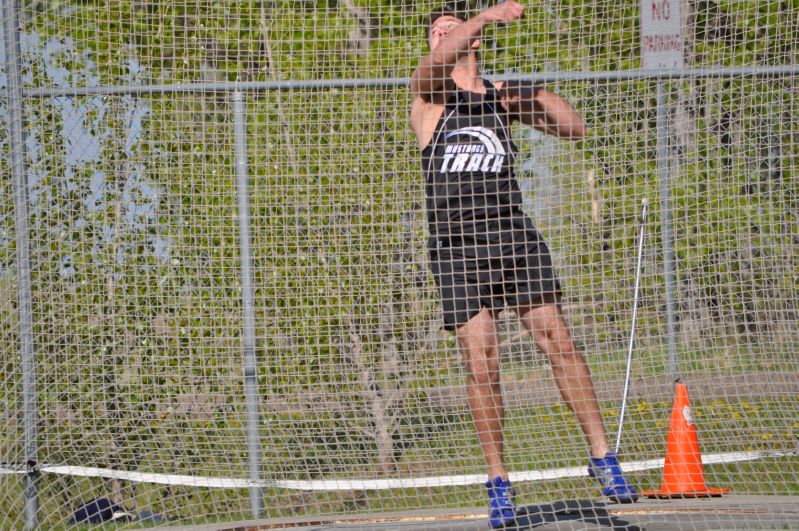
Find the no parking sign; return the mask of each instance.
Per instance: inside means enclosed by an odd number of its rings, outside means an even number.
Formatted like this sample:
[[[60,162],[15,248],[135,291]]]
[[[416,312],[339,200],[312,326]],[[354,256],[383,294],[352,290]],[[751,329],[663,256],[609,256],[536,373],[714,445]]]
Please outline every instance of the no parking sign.
[[[648,69],[671,68],[679,68],[683,66],[683,42],[680,7],[681,0],[640,0],[640,9],[642,67]]]

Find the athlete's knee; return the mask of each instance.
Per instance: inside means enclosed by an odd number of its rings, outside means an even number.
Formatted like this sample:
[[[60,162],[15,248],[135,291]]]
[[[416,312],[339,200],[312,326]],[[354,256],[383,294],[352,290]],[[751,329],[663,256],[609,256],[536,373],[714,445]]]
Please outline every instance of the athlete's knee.
[[[547,354],[569,354],[577,351],[570,332],[564,323],[553,320],[545,324],[534,332],[534,336],[536,343],[540,345]]]
[[[491,384],[499,381],[499,352],[497,346],[491,343],[485,344],[477,344],[473,343],[465,348],[461,344],[464,368],[469,378],[476,383],[481,384]]]
[[[490,382],[498,378],[499,364],[499,350],[497,333],[493,317],[490,312],[483,310],[464,325],[458,328],[457,333],[459,347],[467,373],[476,380],[480,382]]]
[[[469,379],[476,384],[481,385],[492,385],[498,383],[500,379],[500,372],[498,364],[489,359],[484,358],[482,359],[474,359],[464,360],[465,368]]]

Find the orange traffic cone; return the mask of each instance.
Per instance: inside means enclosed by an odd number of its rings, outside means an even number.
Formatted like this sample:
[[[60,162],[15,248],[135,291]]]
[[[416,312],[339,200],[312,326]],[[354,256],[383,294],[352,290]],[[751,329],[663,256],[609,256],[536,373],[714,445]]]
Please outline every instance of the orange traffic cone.
[[[678,378],[676,382],[675,396],[670,421],[670,427],[668,435],[662,484],[660,490],[646,490],[641,493],[649,498],[679,498],[719,496],[730,491],[728,488],[714,489],[706,487],[703,472],[703,467],[696,430],[691,412],[687,388]]]

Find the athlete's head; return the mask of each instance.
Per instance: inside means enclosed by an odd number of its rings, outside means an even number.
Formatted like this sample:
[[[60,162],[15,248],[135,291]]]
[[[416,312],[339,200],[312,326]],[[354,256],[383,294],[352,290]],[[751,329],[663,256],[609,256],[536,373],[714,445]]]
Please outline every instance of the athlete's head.
[[[454,11],[446,9],[439,9],[431,12],[428,21],[428,45],[431,50],[435,48],[442,38],[446,36],[452,29],[463,22],[463,19]]]
[[[428,16],[428,22],[427,26],[429,31],[437,20],[442,17],[449,17],[457,19],[462,22],[466,20],[466,18],[463,13],[456,9],[451,8],[446,6],[443,6],[438,8],[431,11]]]
[[[431,11],[428,20],[428,43],[430,50],[434,49],[443,38],[453,29],[464,22],[466,18],[456,11],[451,9],[443,8]],[[475,41],[475,48],[479,41]]]

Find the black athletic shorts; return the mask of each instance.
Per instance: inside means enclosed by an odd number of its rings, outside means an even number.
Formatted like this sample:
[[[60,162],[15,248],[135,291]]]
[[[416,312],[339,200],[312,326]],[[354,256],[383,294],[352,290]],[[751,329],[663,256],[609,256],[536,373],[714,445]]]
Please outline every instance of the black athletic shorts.
[[[561,288],[553,268],[549,249],[527,216],[520,212],[507,217],[480,222],[457,234],[431,236],[428,244],[433,274],[442,299],[444,322],[446,330],[453,330],[466,323],[484,308],[498,311],[506,307],[515,307],[548,300],[557,301],[561,295]]]

